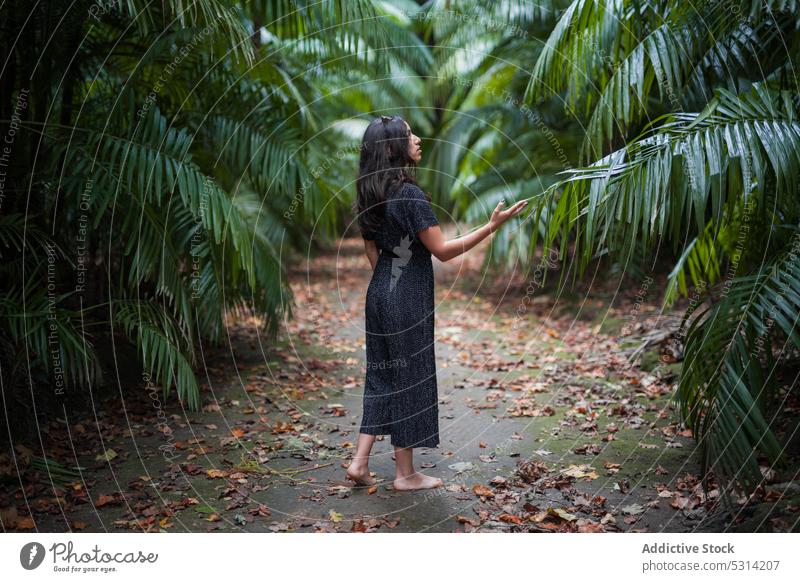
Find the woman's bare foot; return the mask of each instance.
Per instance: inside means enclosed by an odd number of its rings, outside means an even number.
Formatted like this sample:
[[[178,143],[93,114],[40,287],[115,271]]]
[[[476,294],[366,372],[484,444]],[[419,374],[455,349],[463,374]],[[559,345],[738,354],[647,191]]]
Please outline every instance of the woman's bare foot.
[[[395,490],[408,490],[429,489],[442,487],[444,483],[440,478],[429,476],[419,472],[416,472],[406,477],[399,477],[394,480],[393,485]]]
[[[346,474],[346,478],[354,482],[358,485],[365,486],[370,486],[375,484],[376,480],[371,476],[367,465],[351,463],[347,469]]]

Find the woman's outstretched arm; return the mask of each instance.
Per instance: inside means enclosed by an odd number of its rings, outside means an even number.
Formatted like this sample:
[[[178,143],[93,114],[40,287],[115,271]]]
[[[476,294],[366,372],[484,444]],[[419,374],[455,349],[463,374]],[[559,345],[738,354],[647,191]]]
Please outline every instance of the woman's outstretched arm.
[[[379,252],[376,245],[374,240],[364,239],[365,250],[371,265],[372,270],[374,270],[378,259]]]
[[[494,210],[489,222],[476,230],[458,238],[447,240],[438,225],[432,226],[418,233],[419,239],[434,256],[441,261],[445,262],[470,250],[480,242],[499,228],[503,223],[523,210],[528,202],[524,200],[515,204],[507,210],[501,210],[505,202],[500,202]]]

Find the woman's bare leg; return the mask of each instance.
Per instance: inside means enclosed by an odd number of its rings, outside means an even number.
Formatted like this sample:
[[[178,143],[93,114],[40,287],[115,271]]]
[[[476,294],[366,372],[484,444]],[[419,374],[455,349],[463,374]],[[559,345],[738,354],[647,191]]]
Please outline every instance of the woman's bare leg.
[[[359,433],[356,449],[352,460],[346,471],[347,478],[352,480],[359,485],[372,485],[376,483],[375,479],[370,476],[368,463],[372,447],[377,436],[361,433]]]
[[[427,489],[440,487],[444,484],[441,479],[423,474],[416,471],[413,466],[413,448],[405,448],[395,447],[396,473],[396,477],[393,484],[396,490],[406,490]]]

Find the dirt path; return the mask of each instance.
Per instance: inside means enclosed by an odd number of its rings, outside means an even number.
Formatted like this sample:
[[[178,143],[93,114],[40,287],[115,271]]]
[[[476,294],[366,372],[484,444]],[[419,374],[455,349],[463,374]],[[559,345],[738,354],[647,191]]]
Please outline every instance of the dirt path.
[[[608,310],[610,297],[551,297],[532,287],[526,300],[521,293],[475,295],[476,288],[498,288],[496,282],[481,281],[479,262],[437,265],[436,349],[439,379],[441,444],[438,449],[417,451],[418,466],[444,479],[446,488],[424,492],[392,491],[393,461],[388,439],[377,441],[371,467],[380,483],[372,489],[352,489],[344,479],[344,468],[353,450],[359,424],[364,365],[363,301],[370,272],[359,242],[347,240],[337,250],[291,272],[297,308],[275,345],[262,339],[255,321],[242,321],[229,329],[229,347],[208,357],[202,413],[187,413],[154,397],[122,414],[112,409],[70,427],[82,476],[34,510],[34,527],[41,530],[284,531],[722,531],[725,523],[709,514],[715,500],[705,498],[697,480],[698,466],[690,433],[680,430],[671,397],[675,369],[663,365],[649,372],[630,365],[619,351],[627,345],[620,328],[635,326],[648,305]]]

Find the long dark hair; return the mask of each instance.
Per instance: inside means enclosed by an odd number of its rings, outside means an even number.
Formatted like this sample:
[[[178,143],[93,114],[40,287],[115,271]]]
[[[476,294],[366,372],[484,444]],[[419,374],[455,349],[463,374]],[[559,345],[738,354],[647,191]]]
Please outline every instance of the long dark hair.
[[[410,130],[402,117],[395,116],[381,116],[373,120],[366,129],[362,140],[358,175],[356,184],[357,196],[352,210],[356,213],[361,234],[374,235],[379,229],[383,220],[387,195],[407,181],[416,185],[415,171],[416,165],[408,154]]]

